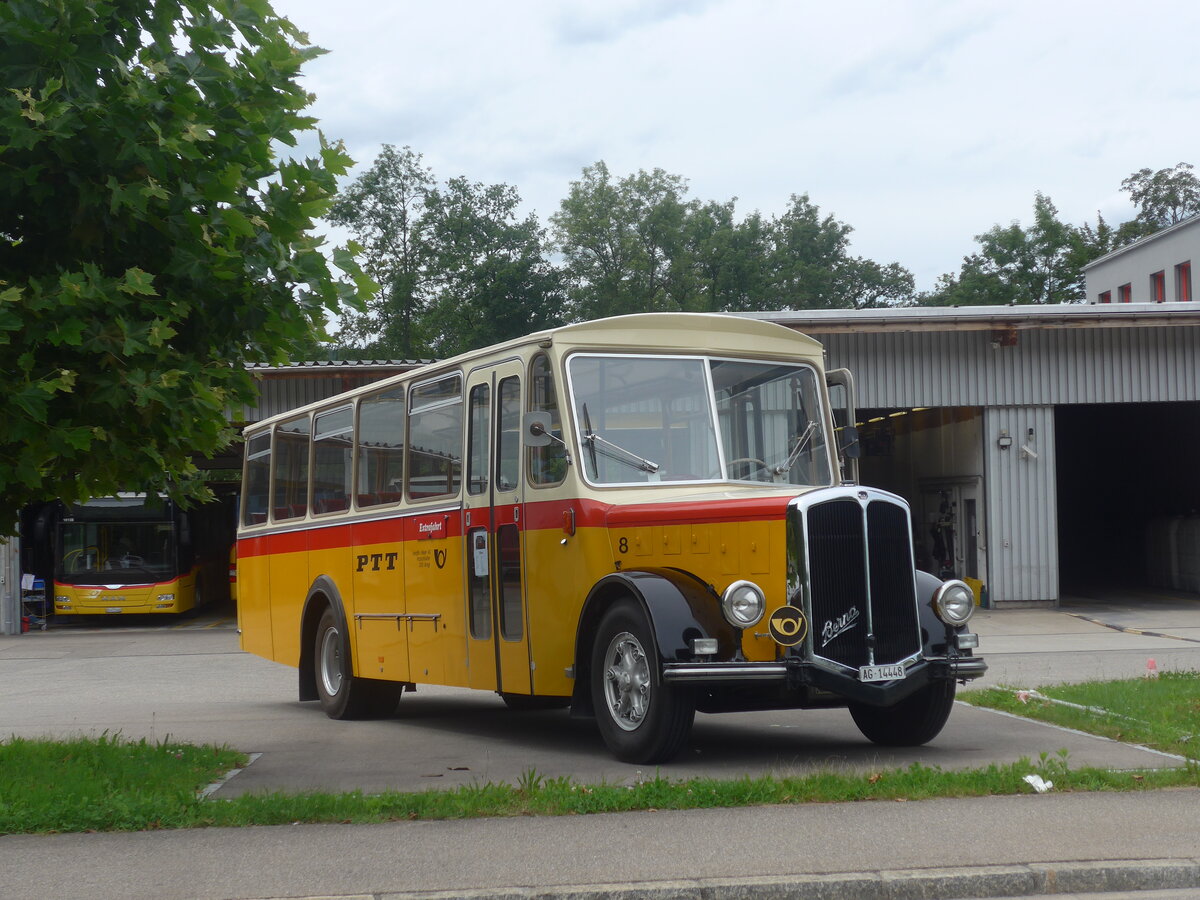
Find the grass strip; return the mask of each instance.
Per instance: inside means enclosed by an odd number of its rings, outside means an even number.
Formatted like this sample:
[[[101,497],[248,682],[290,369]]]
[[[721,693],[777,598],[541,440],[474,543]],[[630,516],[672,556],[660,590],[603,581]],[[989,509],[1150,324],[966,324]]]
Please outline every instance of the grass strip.
[[[1139,744],[1190,759],[1193,766],[1200,757],[1200,672],[1164,672],[1159,677],[1102,681],[1041,687],[1036,692],[1009,687],[974,690],[959,694],[959,699],[970,704],[999,710],[1126,742]]]
[[[1064,753],[960,772],[920,765],[868,773],[820,772],[794,777],[767,776],[729,780],[702,778],[672,781],[658,775],[632,784],[581,785],[569,778],[547,778],[530,769],[514,784],[478,783],[447,790],[366,795],[360,792],[246,795],[226,800],[200,800],[197,792],[231,767],[244,764],[246,756],[222,748],[104,738],[64,742],[15,739],[0,744],[0,834],[320,823],[372,823],[416,819],[446,819],[530,815],[564,815],[873,800],[905,801],[935,798],[1031,793],[1023,777],[1032,773],[1054,782],[1056,791],[1124,791],[1200,785],[1200,773],[1194,766],[1132,773],[1070,767]]]

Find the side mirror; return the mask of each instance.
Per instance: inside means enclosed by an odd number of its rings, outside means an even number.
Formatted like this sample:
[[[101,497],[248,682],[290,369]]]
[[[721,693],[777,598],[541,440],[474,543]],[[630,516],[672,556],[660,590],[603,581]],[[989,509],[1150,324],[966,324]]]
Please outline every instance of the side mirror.
[[[858,460],[861,456],[861,450],[855,425],[856,413],[856,394],[853,376],[849,370],[843,368],[827,371],[826,378],[835,425],[838,436],[836,441],[839,451],[839,462],[841,467],[843,480],[850,483],[859,483]]]
[[[532,411],[524,415],[522,424],[526,445],[530,447],[543,447],[551,444],[553,437],[550,429],[552,422],[550,413],[543,411]]]
[[[861,450],[857,428],[853,425],[846,425],[839,429],[839,450],[843,457],[850,459],[859,459],[861,456]]]

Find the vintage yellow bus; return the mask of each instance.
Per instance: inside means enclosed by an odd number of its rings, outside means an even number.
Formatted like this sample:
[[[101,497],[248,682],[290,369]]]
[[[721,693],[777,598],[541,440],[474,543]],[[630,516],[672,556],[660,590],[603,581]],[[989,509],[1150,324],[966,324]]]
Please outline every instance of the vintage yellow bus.
[[[909,506],[894,494],[848,482],[842,474],[853,451],[853,427],[835,427],[826,377],[845,388],[850,379],[824,370],[821,345],[784,327],[733,316],[678,313],[625,316],[556,328],[432,365],[274,417],[248,428],[238,549],[239,627],[244,650],[299,668],[300,699],[317,701],[335,719],[393,713],[403,691],[423,683],[493,690],[512,707],[568,706],[574,716],[592,717],[615,757],[640,764],[668,760],[686,744],[696,712],[845,706],[866,738],[885,744],[921,744],[939,734],[959,683],[986,671],[967,623],[975,607],[971,588],[915,570]]]

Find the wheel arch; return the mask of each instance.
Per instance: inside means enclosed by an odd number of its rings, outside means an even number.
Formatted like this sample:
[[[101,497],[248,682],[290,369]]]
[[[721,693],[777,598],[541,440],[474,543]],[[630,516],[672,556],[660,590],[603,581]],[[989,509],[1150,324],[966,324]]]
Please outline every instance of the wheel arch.
[[[957,629],[942,622],[935,613],[932,602],[933,597],[944,582],[934,575],[921,570],[915,570],[919,620],[922,633],[923,652],[927,656],[941,657],[946,655],[951,637]]]
[[[621,600],[630,599],[638,605],[649,622],[659,663],[692,660],[691,641],[696,638],[716,638],[718,642],[718,658],[734,658],[740,652],[740,632],[726,621],[720,611],[720,598],[711,586],[685,570],[665,568],[646,568],[612,573],[599,580],[589,592],[581,612],[575,638],[575,680],[572,698],[572,715],[594,715],[589,684],[592,662],[592,644],[602,618],[611,607]],[[661,678],[661,668],[654,672],[656,681]]]
[[[315,645],[317,627],[326,608],[331,610],[343,639],[346,658],[351,660],[348,624],[340,592],[328,576],[322,575],[315,579],[307,594],[300,621],[300,648],[298,684],[299,700],[304,701],[319,699],[316,682]]]

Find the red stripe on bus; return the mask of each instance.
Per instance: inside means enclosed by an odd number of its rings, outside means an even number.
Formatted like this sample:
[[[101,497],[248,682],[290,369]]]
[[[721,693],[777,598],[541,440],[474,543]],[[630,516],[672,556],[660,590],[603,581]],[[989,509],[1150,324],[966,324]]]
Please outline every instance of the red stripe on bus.
[[[530,502],[521,507],[517,504],[494,506],[495,524],[513,523],[516,509],[521,508],[518,524],[524,531],[550,531],[563,529],[565,512],[574,510],[576,528],[633,527],[754,521],[775,521],[784,519],[790,496],[665,503],[649,503],[620,506],[587,499]],[[239,541],[238,558],[316,550],[327,550],[361,546],[462,538],[465,527],[480,527],[488,523],[488,507],[427,514],[415,514],[244,538]],[[464,525],[468,516],[474,517],[471,526]]]

